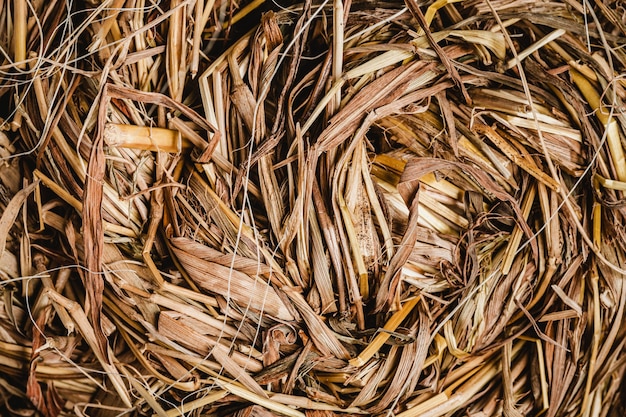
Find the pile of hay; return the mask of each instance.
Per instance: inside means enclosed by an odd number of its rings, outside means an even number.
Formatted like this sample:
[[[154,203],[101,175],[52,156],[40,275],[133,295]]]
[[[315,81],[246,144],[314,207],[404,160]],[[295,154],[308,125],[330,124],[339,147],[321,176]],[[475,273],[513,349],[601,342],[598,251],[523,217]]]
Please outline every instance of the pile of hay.
[[[2,67],[0,119],[0,414],[22,416],[340,416],[623,416],[626,328],[625,138],[626,9],[617,1],[448,0],[431,2],[309,1],[292,5],[278,1],[118,0],[73,2],[19,0],[0,2]]]

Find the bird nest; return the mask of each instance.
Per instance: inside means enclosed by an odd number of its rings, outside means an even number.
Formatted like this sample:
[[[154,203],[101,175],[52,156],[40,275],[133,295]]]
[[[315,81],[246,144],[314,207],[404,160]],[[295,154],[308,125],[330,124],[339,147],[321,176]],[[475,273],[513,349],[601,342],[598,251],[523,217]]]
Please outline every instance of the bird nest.
[[[286,7],[275,2],[172,1],[161,4],[139,0],[73,3],[18,0],[0,7],[7,31],[0,41],[3,52],[0,194],[0,410],[4,416],[294,416],[375,415],[416,416],[622,416],[626,322],[624,195],[626,188],[624,84],[626,29],[623,6],[606,1],[439,1],[431,2],[308,1]]]

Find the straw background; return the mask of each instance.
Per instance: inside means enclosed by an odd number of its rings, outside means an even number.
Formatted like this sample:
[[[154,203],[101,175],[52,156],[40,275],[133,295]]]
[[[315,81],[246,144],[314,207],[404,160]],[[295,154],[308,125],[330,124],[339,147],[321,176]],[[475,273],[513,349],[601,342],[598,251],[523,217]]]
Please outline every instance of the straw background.
[[[128,0],[80,1],[0,0],[0,414],[10,416],[308,416],[564,416],[605,417],[625,415],[626,199],[626,81],[626,9],[620,2],[563,0],[310,1]]]

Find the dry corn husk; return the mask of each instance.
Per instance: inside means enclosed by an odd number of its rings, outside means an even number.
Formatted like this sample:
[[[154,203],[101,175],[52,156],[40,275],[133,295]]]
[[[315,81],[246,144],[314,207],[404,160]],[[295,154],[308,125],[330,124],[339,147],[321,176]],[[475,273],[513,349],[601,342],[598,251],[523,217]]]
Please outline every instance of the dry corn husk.
[[[111,0],[81,4],[17,0],[0,3],[2,63],[0,141],[0,415],[85,416],[180,416],[184,415],[269,416],[399,415],[404,416],[623,416],[625,272],[624,217],[626,119],[623,113],[626,28],[621,6],[616,2],[456,0],[385,2],[339,0],[288,4],[258,0],[248,2]]]

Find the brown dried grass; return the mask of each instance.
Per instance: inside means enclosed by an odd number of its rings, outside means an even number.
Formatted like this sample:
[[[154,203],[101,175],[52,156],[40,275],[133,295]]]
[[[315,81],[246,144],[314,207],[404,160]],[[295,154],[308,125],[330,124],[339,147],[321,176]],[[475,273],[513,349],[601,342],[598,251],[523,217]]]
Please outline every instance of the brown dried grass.
[[[1,415],[156,416],[330,416],[347,414],[417,416],[624,416],[623,392],[626,289],[624,216],[626,119],[623,113],[626,29],[622,6],[612,2],[463,1],[407,2],[307,1],[283,8],[276,2],[251,2],[111,0],[67,8],[67,1],[0,2],[2,62],[0,140],[0,411]]]

